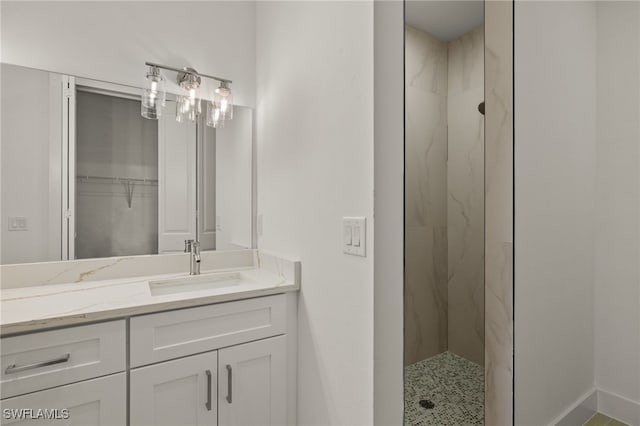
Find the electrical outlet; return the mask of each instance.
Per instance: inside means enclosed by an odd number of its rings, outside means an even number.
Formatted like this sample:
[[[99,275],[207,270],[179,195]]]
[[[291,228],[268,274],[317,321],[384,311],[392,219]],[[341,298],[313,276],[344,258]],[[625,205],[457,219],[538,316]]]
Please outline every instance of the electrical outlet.
[[[9,223],[8,230],[11,231],[26,231],[27,229],[27,221],[26,217],[9,217]]]

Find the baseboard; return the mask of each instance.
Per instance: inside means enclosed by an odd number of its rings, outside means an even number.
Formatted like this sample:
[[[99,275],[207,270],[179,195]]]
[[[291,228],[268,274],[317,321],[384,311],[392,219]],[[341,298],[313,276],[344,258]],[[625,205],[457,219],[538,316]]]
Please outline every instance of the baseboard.
[[[640,402],[634,401],[613,393],[598,388],[597,395],[597,402],[598,411],[605,415],[632,426],[640,426]]]
[[[580,397],[560,415],[549,424],[553,426],[581,426],[597,412],[598,404],[597,390],[594,387]]]

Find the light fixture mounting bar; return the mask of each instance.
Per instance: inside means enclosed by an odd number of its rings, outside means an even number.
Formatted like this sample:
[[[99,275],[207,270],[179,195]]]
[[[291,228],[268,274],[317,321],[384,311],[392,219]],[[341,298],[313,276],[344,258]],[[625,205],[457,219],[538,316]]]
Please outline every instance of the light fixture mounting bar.
[[[223,83],[231,84],[233,81],[226,79],[197,72],[194,72],[193,70],[185,68],[178,68],[159,64],[150,62],[145,62],[146,66],[154,67],[176,72],[185,72],[196,75],[202,77],[218,81],[218,82]]]

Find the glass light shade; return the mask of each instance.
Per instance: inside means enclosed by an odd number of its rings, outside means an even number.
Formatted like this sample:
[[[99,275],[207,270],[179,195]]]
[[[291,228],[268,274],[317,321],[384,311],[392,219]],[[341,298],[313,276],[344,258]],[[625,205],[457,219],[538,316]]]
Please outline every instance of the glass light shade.
[[[219,109],[223,120],[231,120],[233,117],[233,98],[231,90],[229,83],[223,83],[215,90],[214,103],[216,108]]]
[[[166,99],[165,80],[157,67],[150,67],[146,77],[146,86],[142,93],[141,106],[141,115],[146,118],[151,119],[158,119],[162,114],[162,110],[166,104]]]
[[[193,96],[177,96],[176,103],[176,121],[182,123],[187,121],[194,122],[196,121],[197,117],[201,112],[201,104],[200,99]]]
[[[215,102],[207,102],[206,125],[215,128],[220,128],[224,127],[224,118],[221,113],[220,109],[216,107]]]

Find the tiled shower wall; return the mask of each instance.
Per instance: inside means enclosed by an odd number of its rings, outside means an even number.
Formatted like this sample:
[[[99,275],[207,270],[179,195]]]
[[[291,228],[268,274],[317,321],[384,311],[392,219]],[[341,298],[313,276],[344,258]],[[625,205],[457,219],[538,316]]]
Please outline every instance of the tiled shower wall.
[[[448,248],[448,350],[483,366],[484,356],[484,116],[478,111],[478,105],[484,101],[484,27],[480,26],[449,43],[448,76],[448,156],[447,171],[448,205],[447,210]]]
[[[485,6],[485,87],[486,93],[485,172],[485,293],[485,425],[504,425],[513,424],[513,218],[513,144],[514,140],[513,121],[513,1],[486,1]]]
[[[477,107],[484,97],[484,28],[480,27],[449,43],[438,40],[423,31],[406,27],[406,103],[405,294],[405,365],[411,364],[448,350],[479,364],[483,364],[484,340],[484,121]]]
[[[447,290],[447,170],[446,166],[447,146],[447,44],[417,29],[406,27],[405,78],[405,282],[405,366],[447,350],[448,345]]]

